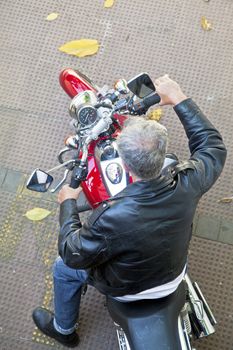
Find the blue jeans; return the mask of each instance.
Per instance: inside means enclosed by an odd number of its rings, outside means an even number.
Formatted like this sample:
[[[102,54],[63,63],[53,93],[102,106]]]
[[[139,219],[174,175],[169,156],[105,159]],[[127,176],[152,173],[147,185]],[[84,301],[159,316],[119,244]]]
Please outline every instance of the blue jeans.
[[[54,297],[55,323],[55,327],[59,330],[64,334],[68,334],[74,331],[79,314],[79,310],[81,297],[81,289],[83,285],[87,281],[88,275],[87,270],[79,270],[73,269],[64,264],[63,260],[59,256],[55,261],[53,270],[54,286]]]

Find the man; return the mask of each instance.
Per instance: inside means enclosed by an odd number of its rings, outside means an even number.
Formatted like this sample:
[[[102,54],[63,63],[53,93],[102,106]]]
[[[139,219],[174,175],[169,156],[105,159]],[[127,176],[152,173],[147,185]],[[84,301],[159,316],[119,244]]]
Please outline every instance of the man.
[[[76,201],[81,190],[64,186],[57,197],[60,204],[60,232],[58,245],[60,257],[56,261],[54,268],[54,298],[55,314],[43,308],[36,308],[33,313],[33,319],[40,330],[61,343],[70,347],[76,346],[79,340],[75,327],[78,317],[82,284],[86,282],[94,286],[101,292],[124,302],[134,300],[150,298],[162,298],[174,292],[185,274],[189,242],[191,237],[192,221],[199,199],[213,184],[221,173],[226,157],[226,150],[219,133],[190,98],[186,97],[177,83],[166,75],[155,81],[156,89],[161,98],[161,105],[172,105],[184,128],[188,138],[191,155],[188,161],[181,163],[174,161],[163,170],[167,146],[167,130],[156,122],[136,118],[126,125],[117,141],[120,154],[126,167],[132,174],[134,181],[112,199],[100,205],[82,226],[77,212]]]

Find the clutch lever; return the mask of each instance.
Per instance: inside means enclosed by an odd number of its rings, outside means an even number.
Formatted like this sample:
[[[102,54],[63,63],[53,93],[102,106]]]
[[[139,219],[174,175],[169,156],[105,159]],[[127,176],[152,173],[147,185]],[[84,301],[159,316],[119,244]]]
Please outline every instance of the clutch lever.
[[[66,169],[64,173],[64,175],[61,181],[57,184],[55,188],[51,189],[50,192],[53,193],[57,191],[57,189],[61,187],[65,182],[68,176],[70,170],[68,169]]]
[[[77,163],[78,162],[74,159],[64,162],[62,159],[62,163],[59,165],[49,170],[48,172],[51,172],[59,169],[63,167],[66,167],[63,178],[62,179],[56,186],[56,187],[50,190],[51,193],[53,193],[57,191],[65,182],[67,179],[69,172],[73,170]],[[63,151],[62,155],[64,153]]]
[[[53,172],[63,167],[68,166],[69,166],[68,169],[72,168],[71,170],[72,170],[74,166],[76,162],[73,158],[72,160],[69,160],[48,170],[45,172],[49,173]]]

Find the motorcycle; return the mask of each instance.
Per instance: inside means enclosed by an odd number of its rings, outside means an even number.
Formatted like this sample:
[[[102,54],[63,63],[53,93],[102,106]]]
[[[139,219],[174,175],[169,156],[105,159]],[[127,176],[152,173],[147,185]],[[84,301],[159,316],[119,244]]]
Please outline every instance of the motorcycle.
[[[61,168],[65,168],[64,177],[50,192],[56,192],[67,180],[69,173],[72,173],[70,184],[72,188],[82,187],[83,195],[77,202],[78,211],[81,212],[96,208],[104,201],[109,199],[117,194],[133,181],[131,175],[124,167],[117,148],[116,140],[128,116],[140,116],[145,114],[150,107],[160,102],[160,98],[151,79],[147,73],[141,73],[129,81],[120,78],[111,90],[106,87],[100,88],[81,72],[70,68],[62,71],[60,75],[60,84],[67,94],[72,98],[69,108],[69,112],[72,119],[71,124],[75,131],[74,135],[67,137],[64,148],[58,154],[59,165],[47,171],[35,169],[28,180],[26,185],[29,190],[40,192],[47,192],[54,179],[50,173]],[[215,332],[216,320],[197,283],[190,280],[187,273],[178,288],[173,294],[161,299],[145,300],[124,303],[107,296],[107,308],[116,326],[118,341],[120,350],[150,350],[155,349],[194,350],[191,344],[193,340],[205,337]],[[167,154],[164,164],[163,171],[177,163],[177,157]],[[71,159],[65,160],[66,156],[72,154]]]

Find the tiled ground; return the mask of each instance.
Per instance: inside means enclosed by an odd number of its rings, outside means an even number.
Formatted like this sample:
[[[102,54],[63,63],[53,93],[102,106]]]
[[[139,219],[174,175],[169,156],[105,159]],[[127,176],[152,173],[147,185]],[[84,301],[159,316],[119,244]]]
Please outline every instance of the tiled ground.
[[[58,85],[59,72],[65,67],[77,67],[96,81],[98,85],[111,85],[119,76],[128,79],[142,71],[147,71],[153,78],[167,72],[180,83],[188,95],[193,97],[223,134],[228,150],[228,159],[222,176],[200,203],[195,220],[195,237],[191,245],[190,264],[190,275],[199,282],[219,321],[216,335],[197,344],[196,348],[202,350],[233,350],[232,324],[233,310],[232,254],[233,234],[232,203],[220,203],[219,198],[232,196],[233,181],[232,172],[232,134],[233,48],[233,4],[232,0],[156,0],[116,0],[112,9],[104,9],[102,0],[49,0],[45,1],[27,0],[0,0],[0,118],[1,122],[0,135],[0,274],[1,278],[0,319],[0,350],[40,350],[52,348],[52,342],[35,331],[31,318],[32,309],[37,305],[52,306],[51,266],[56,254],[56,234],[58,229],[56,195],[31,195],[23,187],[25,176],[37,167],[48,169],[56,165],[56,157],[66,135],[70,133],[68,110],[69,99]],[[81,339],[80,350],[116,350],[117,346],[114,327],[104,307],[104,298],[91,288],[82,302],[80,333]],[[57,48],[68,41],[84,37],[96,39],[102,44],[97,55],[80,59],[60,53]],[[170,135],[170,149],[183,158],[188,156],[186,137],[172,110],[164,107],[163,123],[168,127]],[[31,223],[24,215],[26,211],[37,206],[50,210],[51,214],[43,222]],[[210,32],[203,31],[200,24],[203,15],[214,25]],[[59,17],[53,22],[48,22],[44,19],[52,12],[60,13]]]

